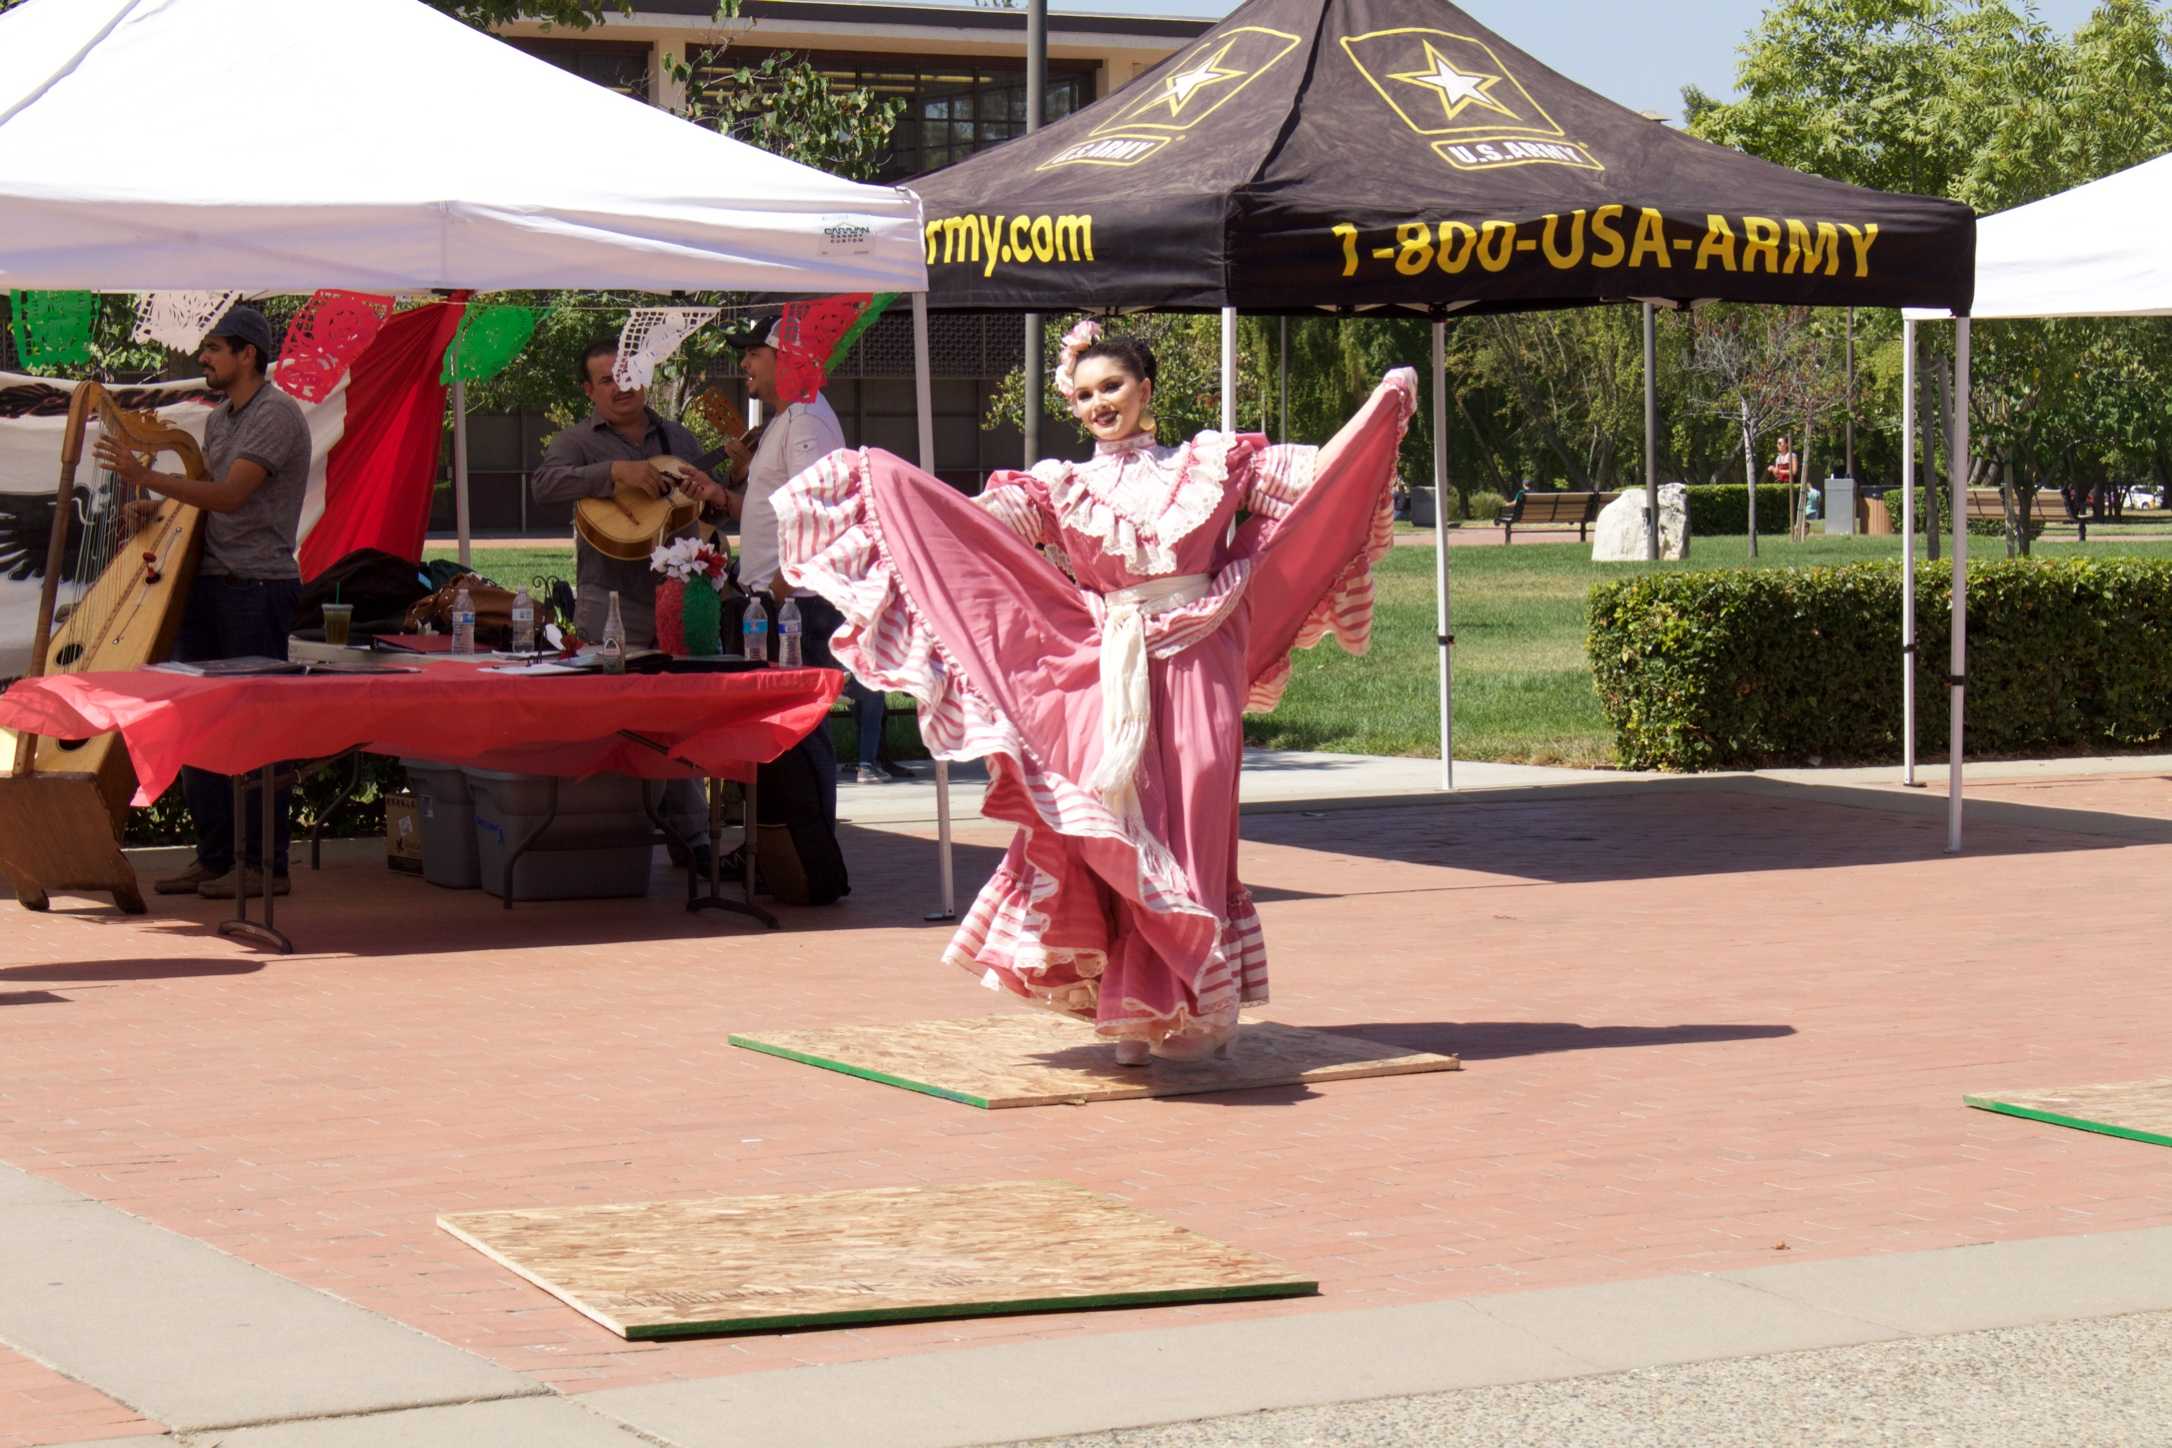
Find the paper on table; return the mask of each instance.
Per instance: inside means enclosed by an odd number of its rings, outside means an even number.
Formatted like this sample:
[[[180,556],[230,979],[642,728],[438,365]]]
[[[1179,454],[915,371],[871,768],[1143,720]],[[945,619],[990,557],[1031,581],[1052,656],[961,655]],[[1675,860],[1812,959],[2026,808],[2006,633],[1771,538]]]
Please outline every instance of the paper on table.
[[[596,666],[558,661],[545,661],[528,664],[510,664],[489,666],[484,671],[502,674],[529,676],[591,674],[599,671]]]

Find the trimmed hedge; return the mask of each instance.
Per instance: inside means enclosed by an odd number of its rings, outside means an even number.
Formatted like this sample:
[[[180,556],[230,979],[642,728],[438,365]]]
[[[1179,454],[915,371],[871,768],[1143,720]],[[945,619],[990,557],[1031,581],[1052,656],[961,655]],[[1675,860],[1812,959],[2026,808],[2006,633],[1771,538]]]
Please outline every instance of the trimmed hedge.
[[[1901,753],[1900,570],[1896,562],[1829,568],[1652,573],[1597,586],[1591,592],[1588,652],[1622,767],[1687,771],[1892,760]],[[2172,734],[2172,562],[2116,558],[1972,562],[1969,572],[1968,753],[1982,756],[2149,744]],[[1950,647],[1950,562],[1918,566],[1917,744],[1924,753],[1944,752],[1948,713],[1944,679]]]

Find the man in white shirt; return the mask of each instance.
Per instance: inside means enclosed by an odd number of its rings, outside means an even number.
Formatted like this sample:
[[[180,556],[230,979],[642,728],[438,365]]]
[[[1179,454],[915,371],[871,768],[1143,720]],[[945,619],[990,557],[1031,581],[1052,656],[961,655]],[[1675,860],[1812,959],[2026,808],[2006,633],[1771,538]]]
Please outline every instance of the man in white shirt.
[[[740,439],[727,442],[734,480],[746,480],[741,512],[740,584],[751,592],[762,591],[779,601],[790,592],[778,573],[779,552],[772,496],[782,485],[826,455],[845,446],[841,426],[827,398],[818,391],[811,401],[781,404],[778,382],[778,322],[728,339],[741,353],[741,370],[752,396],[762,402],[765,419],[757,445],[750,451]],[[802,601],[817,597],[802,589],[797,595]]]
[[[740,506],[741,528],[737,579],[748,592],[768,594],[772,618],[784,597],[793,596],[801,613],[804,660],[809,667],[839,667],[830,651],[830,638],[843,621],[834,607],[809,590],[792,590],[779,572],[779,547],[772,495],[789,480],[845,444],[841,427],[829,401],[818,391],[811,400],[783,402],[778,381],[780,321],[770,321],[726,340],[741,353],[741,371],[751,395],[762,403],[764,420],[758,441],[751,451],[741,439],[726,443],[734,484],[744,478],[745,494]],[[809,751],[829,822],[834,828],[837,764],[827,725],[812,732],[800,747]]]

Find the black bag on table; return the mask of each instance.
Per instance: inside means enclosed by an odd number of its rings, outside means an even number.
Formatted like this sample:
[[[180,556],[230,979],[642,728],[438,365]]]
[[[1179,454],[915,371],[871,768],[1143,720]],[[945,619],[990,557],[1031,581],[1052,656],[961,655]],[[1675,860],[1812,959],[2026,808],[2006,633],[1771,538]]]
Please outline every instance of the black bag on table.
[[[353,607],[351,630],[356,635],[398,631],[410,605],[434,591],[419,563],[382,550],[363,548],[343,556],[303,587],[290,628],[297,630],[323,629],[322,604],[336,600]]]

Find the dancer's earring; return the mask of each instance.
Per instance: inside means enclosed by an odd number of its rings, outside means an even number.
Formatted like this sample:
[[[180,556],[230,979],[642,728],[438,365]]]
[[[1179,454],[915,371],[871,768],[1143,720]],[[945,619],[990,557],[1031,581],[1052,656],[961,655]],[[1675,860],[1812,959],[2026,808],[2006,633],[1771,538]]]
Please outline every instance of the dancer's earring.
[[[1140,423],[1141,430],[1149,434],[1155,434],[1158,429],[1158,420],[1154,412],[1149,408],[1141,414]]]

